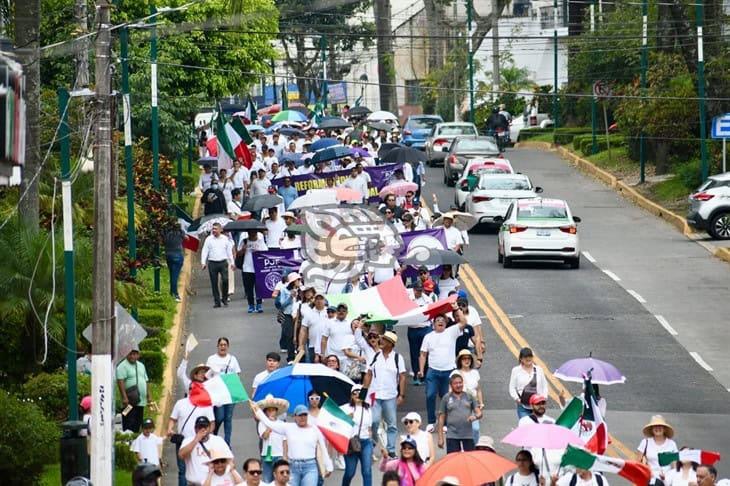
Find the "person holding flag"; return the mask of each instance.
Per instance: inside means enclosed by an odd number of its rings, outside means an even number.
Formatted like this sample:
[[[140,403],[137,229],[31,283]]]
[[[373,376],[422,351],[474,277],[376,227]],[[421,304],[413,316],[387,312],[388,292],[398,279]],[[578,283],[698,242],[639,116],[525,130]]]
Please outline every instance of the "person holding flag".
[[[662,415],[653,415],[649,423],[644,426],[642,430],[644,437],[637,448],[639,460],[650,467],[652,472],[652,483],[655,483],[657,479],[664,481],[667,474],[672,470],[673,463],[661,465],[659,461],[659,454],[664,453],[674,453],[678,452],[677,444],[672,440],[674,433],[674,428],[666,421]]]
[[[373,445],[371,438],[371,434],[372,416],[369,405],[361,400],[359,392],[363,389],[362,385],[356,384],[351,388],[351,397],[350,402],[341,407],[342,411],[350,417],[354,423],[351,441],[356,438],[360,445],[360,451],[348,449],[345,459],[345,470],[342,482],[342,486],[349,486],[356,473],[358,460],[360,462],[362,479],[363,486],[372,486],[372,467]]]

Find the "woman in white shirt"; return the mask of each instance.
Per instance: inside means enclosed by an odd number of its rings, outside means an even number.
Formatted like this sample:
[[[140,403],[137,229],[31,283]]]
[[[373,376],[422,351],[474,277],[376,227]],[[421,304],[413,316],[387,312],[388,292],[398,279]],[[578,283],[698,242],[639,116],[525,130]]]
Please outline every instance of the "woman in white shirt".
[[[515,462],[518,467],[518,471],[514,474],[506,481],[505,486],[543,486],[544,482],[544,478],[539,477],[539,471],[533,460],[532,454],[526,450],[520,450],[516,455]]]
[[[450,265],[442,265],[442,272],[437,283],[439,290],[439,298],[443,299],[447,297],[451,291],[458,291],[460,287],[460,283],[457,279],[453,277],[453,267]]]
[[[223,374],[227,374],[232,373],[239,374],[241,371],[237,358],[228,352],[230,344],[227,337],[220,337],[217,342],[217,353],[208,357],[206,365],[216,373]],[[214,434],[218,435],[220,428],[225,425],[224,439],[230,448],[230,444],[232,429],[232,417],[235,404],[232,403],[218,407],[214,407],[215,423]]]
[[[210,453],[210,458],[202,464],[208,464],[209,470],[206,480],[203,482],[203,486],[219,486],[240,485],[245,484],[243,479],[240,474],[236,471],[233,461],[233,455],[228,451],[211,450]]]
[[[342,486],[349,486],[356,473],[359,460],[361,467],[362,482],[363,486],[372,486],[372,466],[373,444],[371,438],[372,415],[368,404],[360,400],[359,396],[362,386],[360,385],[354,385],[351,390],[351,398],[349,403],[340,407],[346,414],[352,418],[354,425],[352,437],[359,437],[361,448],[359,452],[349,453],[345,455],[345,470],[342,482]]]
[[[544,396],[548,396],[548,391],[547,382],[542,368],[535,365],[533,361],[534,356],[531,348],[525,347],[520,350],[519,357],[519,365],[514,367],[511,373],[509,385],[509,395],[515,401],[516,405],[518,420],[523,417],[531,414],[531,408],[529,405],[529,399],[532,395],[537,394]]]
[[[674,430],[661,415],[654,415],[649,423],[642,430],[644,437],[637,448],[639,460],[650,467],[652,472],[652,484],[658,479],[665,480],[666,475],[672,470],[674,464],[663,466],[659,466],[658,455],[662,452],[678,452],[677,444],[671,439],[674,435]]]
[[[406,435],[401,438],[403,441],[407,436],[415,441],[417,450],[424,462],[425,468],[430,466],[436,461],[436,452],[432,434],[428,433],[420,428],[422,421],[420,414],[416,412],[410,412],[401,418],[406,430]]]
[[[677,463],[675,469],[669,472],[664,480],[665,486],[688,486],[691,484],[697,484],[696,467],[697,469],[698,464],[691,461],[682,461]],[[682,447],[680,450],[689,449],[686,447]]]
[[[273,464],[278,460],[287,456],[286,440],[284,436],[274,431],[259,421],[258,426],[258,434],[261,441],[261,450],[262,476],[263,482],[268,483],[273,482]],[[281,418],[289,408],[289,402],[283,399],[274,398],[272,395],[267,395],[264,400],[257,402],[258,406],[270,420],[275,422],[279,421],[284,422]]]
[[[467,349],[463,349],[458,353],[456,362],[457,366],[457,370],[463,378],[464,387],[464,391],[472,395],[477,399],[479,407],[483,410],[484,406],[484,400],[482,391],[479,385],[480,377],[479,371],[475,367],[474,355]],[[472,428],[475,445],[479,441],[480,433],[480,421],[475,419],[472,423]]]

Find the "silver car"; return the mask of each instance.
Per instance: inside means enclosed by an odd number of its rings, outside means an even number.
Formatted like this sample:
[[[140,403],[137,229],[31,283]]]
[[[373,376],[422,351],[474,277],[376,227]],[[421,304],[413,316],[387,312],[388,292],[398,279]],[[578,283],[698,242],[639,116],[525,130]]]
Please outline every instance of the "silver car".
[[[426,154],[428,166],[442,165],[445,158],[445,153],[444,148],[449,147],[454,138],[458,136],[474,135],[478,135],[477,127],[473,123],[457,122],[446,122],[435,125],[425,141],[424,148]]]

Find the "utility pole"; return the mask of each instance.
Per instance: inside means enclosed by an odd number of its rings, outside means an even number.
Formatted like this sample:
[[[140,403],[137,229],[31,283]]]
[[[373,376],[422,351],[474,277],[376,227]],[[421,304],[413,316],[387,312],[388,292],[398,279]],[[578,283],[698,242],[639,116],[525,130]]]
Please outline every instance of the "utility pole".
[[[499,96],[500,86],[500,79],[499,29],[498,22],[499,24],[498,0],[491,0],[492,22],[491,28],[492,46],[492,67],[493,91],[495,98]]]
[[[642,5],[642,40],[641,63],[641,91],[642,97],[646,96],[647,84],[648,54],[648,0],[643,0]],[[645,183],[646,149],[646,144],[645,135],[642,128],[640,135],[639,145],[640,157],[640,183]]]
[[[323,35],[320,39],[320,47],[322,54],[322,70],[323,74],[322,87],[322,93],[323,111],[327,106],[328,85],[327,78],[327,41],[326,36]]]
[[[389,111],[393,113],[397,114],[397,102],[395,86],[395,76],[394,55],[392,41],[391,12],[391,7],[390,0],[374,0],[373,6],[376,26],[376,32],[377,38],[376,43],[378,62],[378,71],[380,98],[380,109]]]
[[[94,242],[92,342],[92,378],[91,463],[91,481],[95,484],[113,484],[114,457],[113,452],[114,435],[113,360],[115,325],[113,257],[114,246],[113,231],[114,212],[113,207],[111,146],[112,142],[111,99],[111,32],[110,15],[111,5],[108,0],[96,0],[98,30],[95,43],[95,77],[97,118],[95,126],[94,187]]]
[[[76,75],[75,84],[78,89],[84,88],[89,85],[88,38],[84,38],[74,43],[76,70]],[[88,30],[87,0],[75,0],[74,11],[74,18],[76,22],[77,30],[77,35],[80,37],[86,35]]]
[[[466,0],[467,4],[467,42],[468,56],[469,78],[469,120],[471,123],[475,123],[475,116],[474,109],[475,111],[474,88],[474,68],[473,61],[472,36],[473,0]]]
[[[699,108],[700,138],[701,152],[701,172],[702,182],[708,178],[709,174],[708,153],[706,143],[706,113],[705,90],[704,65],[703,42],[704,0],[697,0],[696,7],[697,48],[697,54],[698,58],[697,69]]]
[[[590,17],[590,32],[593,33],[595,32],[595,3],[591,3],[589,7]]]
[[[150,19],[153,23],[151,27],[150,44],[151,87],[151,126],[152,132],[151,136],[153,165],[153,187],[156,191],[160,191],[159,166],[159,126],[158,103],[157,74],[157,41],[156,18]],[[159,243],[155,241],[154,248],[154,292],[160,292],[160,252]],[[157,9],[153,6],[150,8],[151,14],[157,14]]]
[[[558,128],[559,124],[559,111],[558,88],[559,81],[558,78],[558,0],[554,0],[553,4],[554,24],[553,46],[554,54],[554,87],[553,110],[553,123],[554,130]]]
[[[277,102],[277,86],[276,79],[275,62],[273,58],[270,60],[272,76],[273,83],[272,81],[273,103],[276,104]]]

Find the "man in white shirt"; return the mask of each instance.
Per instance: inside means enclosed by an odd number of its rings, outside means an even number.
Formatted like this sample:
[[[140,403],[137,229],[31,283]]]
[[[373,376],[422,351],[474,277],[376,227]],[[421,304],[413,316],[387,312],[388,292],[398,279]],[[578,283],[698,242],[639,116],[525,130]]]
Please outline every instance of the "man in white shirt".
[[[268,190],[271,185],[271,181],[266,177],[266,170],[262,169],[259,169],[257,174],[258,176],[251,184],[251,197],[253,197],[267,194]]]
[[[364,197],[357,202],[362,203],[364,198],[366,198],[368,193],[368,189],[367,182],[365,178],[359,177],[359,175],[356,167],[353,167],[350,174],[350,177],[343,182],[342,186],[356,191],[360,193]]]
[[[279,212],[277,207],[269,208],[269,218],[264,222],[267,230],[266,241],[268,248],[278,249],[280,246],[280,241],[286,230],[286,223],[283,219],[279,217]]]
[[[424,339],[426,335],[432,332],[431,323],[427,318],[419,325],[409,327],[407,333],[409,345],[411,370],[419,370],[419,359],[421,347]],[[423,293],[423,285],[419,278],[413,285],[410,294],[411,300],[419,306],[425,306],[430,304],[434,301]],[[423,385],[423,381],[414,372],[413,385],[418,386]]]
[[[391,458],[395,458],[395,451],[397,431],[396,410],[398,405],[402,404],[405,398],[406,390],[406,378],[407,370],[403,357],[394,350],[398,338],[394,332],[386,332],[380,339],[380,350],[368,365],[361,392],[361,399],[371,394],[375,397],[372,407],[372,430],[373,440],[377,441],[379,426],[382,418],[386,424],[387,448],[388,453]]]
[[[453,218],[447,213],[442,216],[444,232],[448,249],[456,252],[461,253],[463,249],[463,245],[465,244],[462,233],[460,230],[453,226]]]
[[[324,355],[335,354],[341,362],[348,358],[343,350],[345,345],[349,342],[349,337],[354,339],[354,335],[350,325],[350,321],[347,320],[348,306],[341,302],[337,307],[336,317],[329,321],[322,331],[321,346],[321,350]]]
[[[142,427],[142,432],[131,444],[131,450],[136,453],[139,463],[147,463],[159,466],[162,449],[163,439],[154,434],[154,422],[149,418],[144,420]]]
[[[241,201],[242,189],[236,188],[231,191],[231,200],[227,204],[227,212],[230,217],[235,220],[241,215]]]
[[[212,171],[212,167],[208,164],[204,164],[203,167],[204,172],[200,175],[198,185],[199,189],[203,192],[209,188],[211,184],[213,179],[216,178],[216,174]]]
[[[255,284],[255,270],[253,256],[253,252],[258,251],[266,251],[268,248],[265,242],[262,234],[256,231],[247,231],[247,237],[240,239],[237,250],[239,255],[243,251],[242,279],[247,300],[248,306],[248,313],[262,313],[262,299],[256,295]]]
[[[546,407],[547,401],[546,397],[538,394],[534,394],[529,398],[529,403],[532,408],[532,414],[521,417],[518,423],[518,427],[538,423],[554,424],[555,420],[546,414]],[[546,473],[545,460],[549,461],[547,470],[557,470],[560,464],[560,459],[564,450],[553,450],[533,447],[530,450],[535,464],[541,472]]]
[[[303,305],[301,311],[302,316],[298,339],[298,347],[299,351],[306,350],[306,361],[313,364],[321,361],[321,338],[323,331],[330,319],[328,313],[325,296],[321,293],[316,293],[314,300],[314,307],[310,309],[309,305]]]
[[[266,362],[265,369],[257,374],[255,376],[252,383],[252,389],[251,396],[255,395],[257,387],[270,375],[279,368],[281,360],[280,354],[275,352],[269,352],[266,356]]]
[[[281,157],[284,149],[285,145],[280,139],[280,134],[276,132],[272,136],[272,140],[269,146],[269,150],[273,150],[277,158]]]
[[[249,183],[250,177],[250,172],[242,163],[240,159],[234,161],[234,166],[230,178],[233,184],[234,188],[245,189]]]
[[[183,436],[182,441],[176,443],[176,455],[177,459],[179,483],[184,485],[186,474],[186,464],[183,459],[177,455],[184,440],[195,436],[195,423],[200,418],[206,418],[210,424],[214,419],[213,406],[203,407],[197,407],[190,401],[188,396],[177,401],[174,406],[168,421],[168,426],[167,435],[169,439],[176,433]]]
[[[436,421],[436,394],[441,398],[449,391],[449,379],[451,371],[455,370],[456,343],[464,328],[467,324],[466,318],[461,311],[456,311],[454,316],[458,316],[458,322],[447,329],[447,315],[439,315],[434,320],[434,330],[424,337],[420,351],[418,378],[423,379],[425,376],[426,388],[426,398],[428,421],[427,432],[433,432]]]
[[[211,423],[207,417],[202,416],[195,420],[195,434],[185,439],[182,444],[178,452],[178,457],[185,461],[185,478],[189,486],[195,485],[200,486],[208,479],[209,468],[207,463],[211,456],[211,451],[217,451],[226,453],[233,457],[231,450],[223,439],[215,435],[211,434]]]
[[[215,223],[212,228],[212,234],[208,236],[205,240],[201,254],[201,263],[203,271],[208,267],[214,301],[214,307],[217,308],[221,307],[221,301],[226,307],[229,301],[228,284],[228,270],[229,266],[234,268],[233,247],[233,241],[226,235],[222,234],[222,227],[219,223]],[[219,277],[220,279],[220,291],[219,288]]]

